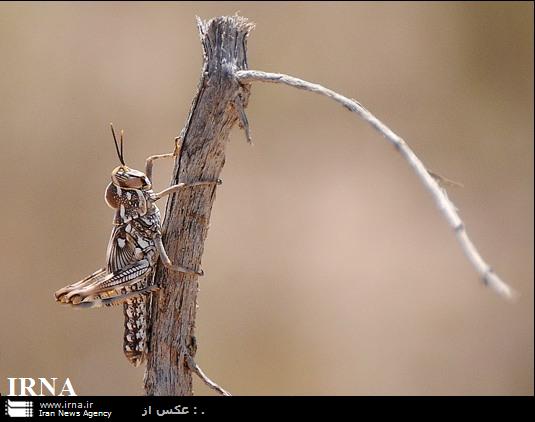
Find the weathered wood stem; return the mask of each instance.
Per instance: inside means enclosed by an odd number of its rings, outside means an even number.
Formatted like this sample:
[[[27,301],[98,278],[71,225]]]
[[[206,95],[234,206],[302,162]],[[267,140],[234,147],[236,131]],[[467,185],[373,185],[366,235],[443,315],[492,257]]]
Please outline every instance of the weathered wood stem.
[[[235,76],[236,71],[247,69],[246,40],[252,26],[244,17],[233,16],[215,18],[208,21],[197,20],[204,54],[204,60],[200,83],[184,128],[181,133],[183,144],[180,156],[176,160],[171,184],[217,180],[225,161],[225,150],[230,131],[236,122],[243,124],[243,110],[247,104],[249,93],[248,86],[239,84]],[[155,275],[157,283],[162,286],[161,290],[153,295],[151,307],[151,334],[145,379],[145,394],[150,395],[192,395],[192,374],[196,373],[194,363],[196,343],[194,334],[198,291],[198,276],[169,271],[159,264]],[[170,258],[177,265],[190,268],[199,268],[209,225],[210,215],[215,196],[216,186],[196,186],[176,193],[169,198],[163,223],[164,241]]]

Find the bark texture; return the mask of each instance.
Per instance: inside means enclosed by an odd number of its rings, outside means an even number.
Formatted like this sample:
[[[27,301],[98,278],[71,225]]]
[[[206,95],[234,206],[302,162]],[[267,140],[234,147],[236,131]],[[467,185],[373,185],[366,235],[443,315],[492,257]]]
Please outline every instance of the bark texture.
[[[197,20],[204,54],[204,60],[200,83],[184,128],[181,133],[183,143],[180,156],[176,160],[171,183],[217,180],[225,161],[225,149],[231,128],[239,121],[241,112],[246,107],[249,95],[248,85],[241,85],[235,77],[237,71],[247,69],[246,40],[252,26],[244,17],[233,16],[215,18],[208,21]],[[187,396],[193,394],[191,360],[196,354],[196,343],[194,335],[198,288],[198,276],[169,271],[160,264],[155,272],[156,282],[163,287],[152,296],[150,341],[145,378],[145,394],[150,395],[168,395]],[[168,200],[163,227],[165,245],[173,264],[195,269],[199,268],[209,225],[210,215],[217,187],[212,185],[193,187],[174,194]]]

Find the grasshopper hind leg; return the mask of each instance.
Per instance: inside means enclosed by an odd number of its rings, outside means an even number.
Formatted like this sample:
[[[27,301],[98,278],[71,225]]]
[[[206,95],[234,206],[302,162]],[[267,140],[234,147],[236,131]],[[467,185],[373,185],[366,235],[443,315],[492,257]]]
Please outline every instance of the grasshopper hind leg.
[[[101,282],[108,275],[107,271],[103,267],[89,276],[75,283],[60,289],[55,292],[55,297],[56,301],[60,302],[65,303],[67,302],[66,298],[71,292],[77,289],[81,289],[86,287],[92,284]]]
[[[61,302],[83,307],[98,307],[106,303],[110,298],[114,301],[122,299],[126,299],[126,296],[139,295],[139,291],[147,287],[146,283],[147,277],[150,273],[152,269],[151,264],[146,260],[141,260],[108,274],[103,277],[100,276],[91,283],[80,286],[74,285],[74,288],[69,288],[61,298]]]

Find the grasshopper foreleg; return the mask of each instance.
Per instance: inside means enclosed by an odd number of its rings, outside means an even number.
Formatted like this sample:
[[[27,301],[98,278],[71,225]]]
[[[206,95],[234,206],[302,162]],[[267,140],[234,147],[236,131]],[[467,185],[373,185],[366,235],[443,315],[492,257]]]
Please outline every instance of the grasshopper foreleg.
[[[188,183],[180,183],[169,187],[165,189],[160,192],[153,195],[153,198],[155,201],[160,199],[165,196],[178,191],[182,189],[196,186],[200,186],[213,185],[213,184],[218,185],[222,184],[222,180],[220,178],[215,181],[203,181]]]
[[[171,153],[162,154],[149,156],[146,160],[145,173],[148,179],[152,181],[152,175],[153,161],[159,159],[175,157],[179,155],[182,143],[181,137],[175,137],[175,150]]]

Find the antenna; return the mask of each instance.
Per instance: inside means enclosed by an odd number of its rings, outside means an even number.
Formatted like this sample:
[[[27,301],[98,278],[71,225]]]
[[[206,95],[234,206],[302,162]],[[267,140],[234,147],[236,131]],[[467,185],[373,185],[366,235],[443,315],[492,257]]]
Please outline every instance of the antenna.
[[[125,165],[124,159],[123,156],[123,131],[121,131],[121,136],[120,141],[121,145],[120,150],[117,141],[116,135],[114,130],[113,123],[110,123],[110,126],[112,133],[117,154],[120,161],[123,166]]]
[[[120,140],[120,149],[121,161],[124,166],[124,161],[123,144],[124,130],[121,129]]]

